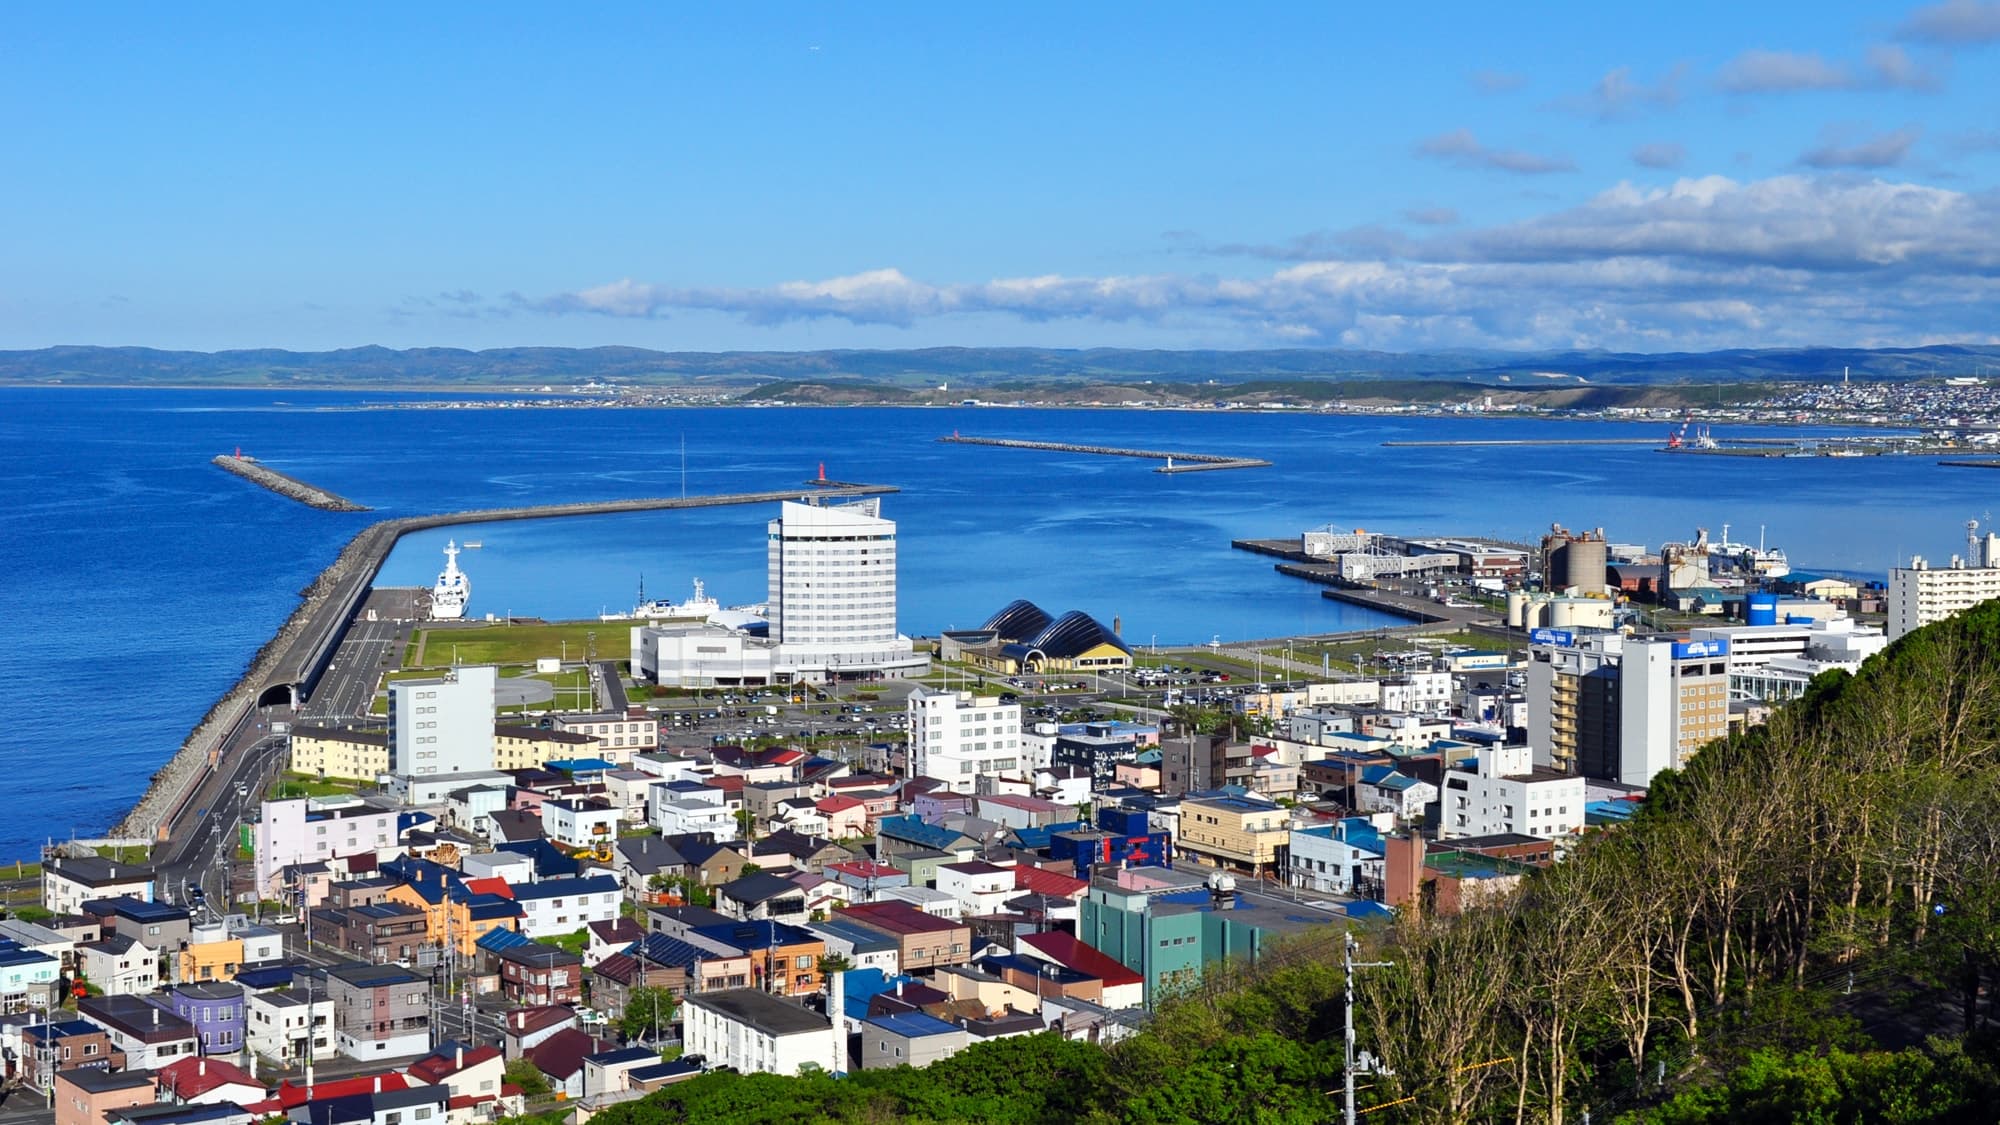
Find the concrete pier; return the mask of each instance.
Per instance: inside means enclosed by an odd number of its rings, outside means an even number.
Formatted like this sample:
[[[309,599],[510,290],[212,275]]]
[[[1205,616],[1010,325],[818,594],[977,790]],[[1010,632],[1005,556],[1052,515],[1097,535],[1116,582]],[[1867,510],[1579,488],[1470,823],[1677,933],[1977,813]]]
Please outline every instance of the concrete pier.
[[[1268,467],[1271,463],[1265,460],[1188,452],[1148,450],[1063,443],[963,436],[955,434],[937,439],[941,443],[964,444],[1095,455],[1132,457],[1167,462],[1155,472],[1174,473],[1243,468]]]
[[[223,454],[212,459],[212,464],[281,495],[321,510],[344,512],[359,512],[371,509],[263,465],[254,459],[238,454]]]
[[[605,501],[466,511],[380,520],[359,531],[302,594],[302,602],[253,658],[247,671],[197,725],[181,748],[155,775],[151,786],[113,834],[162,838],[198,792],[207,767],[240,739],[259,706],[282,706],[289,709],[312,691],[394,546],[406,534],[431,528],[479,523],[879,495],[900,491],[896,486],[856,484],[834,487],[815,485],[751,493]]]

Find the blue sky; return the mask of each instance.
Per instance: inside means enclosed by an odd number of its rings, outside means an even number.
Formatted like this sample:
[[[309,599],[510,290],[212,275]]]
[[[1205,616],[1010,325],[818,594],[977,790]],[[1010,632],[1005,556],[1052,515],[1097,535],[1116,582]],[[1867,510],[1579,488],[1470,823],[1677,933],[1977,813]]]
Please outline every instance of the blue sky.
[[[2000,0],[1931,4],[1019,5],[526,6],[26,6],[9,9],[0,55],[0,348],[126,343],[179,348],[624,344],[694,350],[1033,344],[1038,346],[1680,349],[2000,340]]]

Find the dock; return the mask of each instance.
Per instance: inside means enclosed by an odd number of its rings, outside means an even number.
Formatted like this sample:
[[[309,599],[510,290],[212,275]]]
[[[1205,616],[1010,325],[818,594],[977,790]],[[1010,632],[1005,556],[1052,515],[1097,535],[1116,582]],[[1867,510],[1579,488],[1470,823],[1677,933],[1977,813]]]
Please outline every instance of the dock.
[[[278,494],[320,510],[343,512],[363,512],[371,509],[267,466],[240,453],[222,454],[212,459],[212,463],[229,472]]]
[[[1977,468],[2000,469],[2000,456],[1992,459],[1953,459],[1941,460],[1936,463],[1941,466]]]
[[[1384,447],[1411,448],[1472,447],[1578,446],[1663,445],[1662,438],[1566,438],[1384,441],[1380,444]]]
[[[1189,452],[1150,450],[1010,439],[963,436],[954,434],[936,439],[942,443],[964,444],[1095,455],[1132,457],[1166,462],[1155,472],[1170,473],[1210,471],[1271,466],[1268,460]]]
[[[791,488],[747,493],[601,501],[475,510],[378,520],[359,531],[303,592],[301,603],[252,659],[246,673],[206,714],[121,824],[121,832],[163,839],[191,806],[205,772],[190,768],[195,763],[212,763],[241,738],[261,706],[295,707],[312,693],[368,596],[380,569],[399,540],[412,532],[456,525],[663,510],[747,505],[888,494],[900,491],[897,486],[861,484],[830,486],[813,483]],[[196,784],[182,788],[191,777]]]

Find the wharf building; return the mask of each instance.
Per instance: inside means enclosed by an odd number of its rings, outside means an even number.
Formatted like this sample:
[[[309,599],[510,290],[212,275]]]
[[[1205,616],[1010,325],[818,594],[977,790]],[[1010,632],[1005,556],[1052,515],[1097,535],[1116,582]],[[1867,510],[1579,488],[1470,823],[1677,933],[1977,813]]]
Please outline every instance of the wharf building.
[[[923,673],[930,661],[897,631],[897,551],[895,522],[881,517],[879,497],[845,504],[783,503],[779,517],[767,525],[767,619],[764,637],[710,623],[633,627],[631,665],[635,676],[666,686],[692,687],[825,681]]]
[[[1922,556],[1913,557],[1909,566],[1890,570],[1887,635],[1891,642],[1916,629],[1947,618],[2000,595],[2000,534],[1989,532],[1981,538],[1972,527],[1968,528],[1968,556],[1953,556],[1946,567],[1931,567]]]

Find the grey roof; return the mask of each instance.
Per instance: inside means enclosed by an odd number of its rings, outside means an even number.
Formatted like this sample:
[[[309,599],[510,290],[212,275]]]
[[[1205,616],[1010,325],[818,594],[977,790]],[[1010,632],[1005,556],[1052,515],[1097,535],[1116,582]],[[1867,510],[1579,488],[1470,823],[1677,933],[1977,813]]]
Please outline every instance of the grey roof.
[[[826,1017],[755,989],[734,989],[724,991],[694,994],[686,998],[687,1004],[708,1009],[762,1033],[776,1037],[830,1030],[831,1024]]]
[[[802,893],[801,888],[790,880],[765,872],[757,872],[739,878],[719,887],[719,892],[738,902],[759,903]]]

